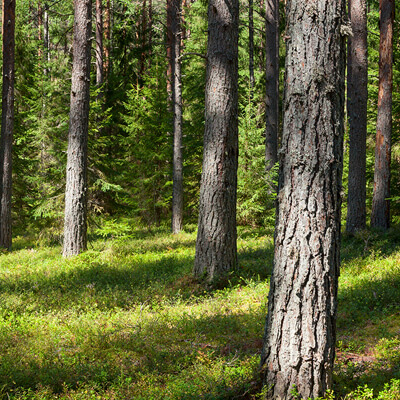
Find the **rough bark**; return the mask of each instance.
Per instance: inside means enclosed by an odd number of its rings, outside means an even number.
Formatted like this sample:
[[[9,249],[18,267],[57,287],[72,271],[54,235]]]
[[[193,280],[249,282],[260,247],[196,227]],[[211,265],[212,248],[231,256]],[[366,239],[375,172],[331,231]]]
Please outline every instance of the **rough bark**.
[[[199,212],[199,218],[194,271],[195,275],[211,280],[222,277],[230,270],[237,266],[236,229],[236,203],[237,181],[238,145],[238,9],[238,0],[210,0],[208,8],[208,38],[205,105],[205,123],[203,165],[200,191]]]
[[[65,204],[64,246],[63,253],[64,257],[78,254],[87,248],[87,151],[89,104],[90,74],[91,48],[91,0],[74,0],[74,17],[73,62],[69,128]]]
[[[2,120],[0,144],[0,177],[1,181],[0,190],[0,247],[10,250],[12,243],[11,197],[12,195],[12,145],[14,125],[14,92],[15,70],[15,0],[3,0],[3,64],[2,106]]]
[[[322,396],[332,384],[332,370],[335,352],[335,330],[340,252],[340,224],[344,97],[344,74],[345,62],[343,30],[340,25],[344,19],[345,7],[344,0],[321,0],[310,2],[302,0],[289,0],[287,7],[288,25],[284,112],[277,219],[275,237],[274,269],[271,279],[265,335],[261,361],[265,384],[269,389],[267,399],[289,399],[294,384],[301,398]]]
[[[360,230],[365,229],[366,225],[366,153],[367,119],[368,81],[368,56],[367,33],[367,5],[366,0],[349,0],[349,18],[351,22],[352,34],[349,38],[348,44],[347,73],[347,108],[350,128],[349,133],[349,164],[348,187],[348,199],[346,229],[347,232],[353,234]]]
[[[390,202],[388,199],[390,196],[390,174],[391,152],[392,112],[393,65],[393,30],[395,7],[394,0],[380,0],[380,49],[379,72],[379,82],[378,105],[375,156],[374,188],[371,217],[371,227],[383,229],[388,229],[390,225]]]
[[[266,39],[266,115],[266,146],[265,150],[266,168],[267,170],[271,169],[278,160],[278,139],[279,117],[279,0],[265,0],[266,14],[266,31],[265,35]]]
[[[103,9],[102,4],[102,0],[96,0],[96,85],[101,86],[104,81],[104,71],[103,50],[103,22],[102,11]]]
[[[171,0],[167,9],[170,14],[167,18],[169,22],[168,28],[171,30],[168,33],[171,48],[168,53],[170,58],[169,65],[171,76],[171,93],[173,120],[173,136],[174,140],[173,149],[173,184],[172,207],[172,232],[175,234],[180,232],[183,227],[183,169],[182,146],[182,102],[181,79],[181,4],[181,0]]]

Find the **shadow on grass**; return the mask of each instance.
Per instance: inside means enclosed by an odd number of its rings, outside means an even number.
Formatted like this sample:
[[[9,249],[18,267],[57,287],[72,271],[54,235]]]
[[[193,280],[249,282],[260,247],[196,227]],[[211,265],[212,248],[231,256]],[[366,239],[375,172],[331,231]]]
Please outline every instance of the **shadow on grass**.
[[[99,251],[110,249],[122,255],[137,255],[149,253],[167,253],[173,250],[181,249],[182,250],[192,249],[194,253],[196,238],[186,239],[181,240],[178,236],[169,235],[161,238],[161,242],[159,242],[155,239],[149,238],[138,240],[133,239],[128,237],[124,238],[125,237],[114,239],[105,239],[96,241],[94,245],[90,246],[92,250]]]
[[[193,398],[201,398],[208,391],[213,392],[218,384],[218,397],[211,396],[206,398],[232,399],[232,393],[241,397],[254,384],[259,385],[256,370],[244,370],[244,360],[248,357],[259,356],[262,344],[262,338],[266,309],[261,307],[245,312],[233,313],[222,308],[202,316],[185,313],[178,315],[165,315],[155,312],[151,319],[136,325],[119,326],[104,333],[100,324],[89,330],[79,345],[74,340],[64,342],[62,346],[55,343],[40,351],[37,356],[28,351],[17,358],[14,352],[4,353],[0,367],[0,385],[4,393],[12,389],[26,390],[41,387],[48,387],[55,393],[86,386],[97,389],[99,393],[111,387],[116,388],[129,378],[135,384],[142,380],[151,382],[151,390],[158,386],[161,391],[172,381],[176,383],[176,390],[181,391],[189,390]],[[400,377],[399,368],[388,370],[378,364],[374,367],[351,366],[347,365],[336,365],[335,382],[335,390],[343,397],[358,386],[366,383],[378,393],[391,379]],[[14,331],[0,332],[4,340],[22,350],[32,348],[34,339],[30,337],[20,340]],[[226,383],[224,375],[235,368],[235,381]],[[175,398],[181,398],[182,392],[177,392]],[[197,388],[195,380],[201,382]],[[221,366],[221,373],[216,372]],[[146,392],[140,394],[145,398]]]
[[[209,296],[213,291],[194,279],[192,273],[194,257],[171,252],[158,257],[155,261],[150,261],[144,257],[145,262],[137,258],[133,261],[115,260],[100,261],[94,257],[92,262],[90,254],[83,254],[74,259],[66,261],[67,265],[59,269],[40,271],[24,275],[18,271],[6,277],[0,281],[0,289],[3,299],[10,295],[14,297],[18,295],[21,299],[15,312],[20,313],[25,311],[34,312],[38,311],[47,312],[51,310],[86,309],[95,303],[98,308],[103,310],[116,308],[129,309],[136,304],[145,303],[156,303],[164,299],[175,299],[178,292],[181,300],[192,297],[203,296],[205,289]],[[252,280],[263,280],[269,276],[271,269],[272,246],[262,249],[251,249],[240,251],[239,259],[240,268],[232,273],[229,285],[244,284]],[[8,304],[6,308],[12,308],[12,304]],[[116,253],[120,254],[117,247]]]
[[[186,314],[167,318],[154,308],[154,317],[146,324],[116,329],[106,335],[100,331],[90,331],[80,347],[72,342],[60,345],[53,344],[36,356],[28,352],[20,359],[14,351],[3,352],[0,367],[0,386],[8,390],[13,388],[34,389],[39,385],[47,386],[57,393],[62,391],[64,386],[73,389],[85,384],[107,389],[126,377],[151,376],[162,376],[167,380],[172,376],[182,376],[182,384],[190,385],[193,379],[184,372],[198,364],[211,371],[215,362],[222,360],[230,367],[238,354],[238,362],[247,355],[259,354],[266,310],[262,307],[254,311],[235,313],[219,310],[213,315],[194,315]],[[4,280],[0,283],[0,292],[20,296],[31,305],[37,302],[46,311],[84,307],[92,301],[98,303],[98,308],[111,310],[115,307],[129,309],[134,304],[161,299],[174,299],[178,291],[183,298],[195,297],[201,303],[204,289],[189,278],[192,272],[193,256],[167,254],[155,261],[135,262],[130,265],[115,265],[111,262],[78,263],[65,272],[51,276],[41,275],[16,277],[14,281]],[[363,278],[349,288],[345,287],[339,291],[339,307],[338,330],[348,328],[361,329],[370,318],[399,311],[400,305],[400,270],[395,269],[377,279]],[[263,249],[242,249],[239,253],[239,270],[232,275],[235,280],[266,279],[272,270],[273,246],[269,244]],[[356,382],[375,382],[375,389],[381,390],[383,385],[398,374],[398,370],[389,371],[380,377],[378,369],[362,372],[362,378]],[[398,250],[397,236],[391,244],[391,236],[375,237],[369,246],[369,252],[383,246],[382,254],[389,255]],[[3,341],[30,349],[32,338],[22,338],[19,343],[15,332],[9,330],[0,332]],[[346,261],[359,257],[363,242],[356,239],[347,239],[345,246],[353,249],[345,257]],[[351,379],[350,373],[343,378]]]
[[[399,227],[395,227],[386,232],[375,230],[367,230],[360,232],[354,236],[346,234],[342,235],[341,256],[342,263],[347,263],[354,259],[364,259],[372,255],[379,255],[383,257],[387,257],[395,253],[400,251],[400,231]]]
[[[0,385],[4,393],[12,389],[33,390],[41,386],[48,387],[57,394],[66,389],[75,389],[83,385],[105,389],[130,377],[134,380],[155,376],[165,380],[179,376],[182,382],[178,387],[186,386],[192,390],[193,381],[191,374],[196,373],[200,379],[202,374],[214,376],[215,383],[224,382],[224,376],[215,376],[214,364],[222,364],[222,370],[229,372],[230,368],[238,368],[238,375],[236,379],[242,381],[241,385],[247,388],[254,378],[251,371],[240,372],[242,363],[245,357],[260,353],[265,309],[260,308],[249,312],[191,316],[186,313],[180,317],[156,315],[145,324],[134,327],[128,326],[124,329],[116,329],[105,335],[98,326],[97,330],[90,330],[82,345],[78,346],[72,341],[61,346],[55,343],[35,354],[31,350],[16,358],[16,350],[7,352],[3,355],[0,367]],[[33,347],[35,338],[31,337],[20,338],[10,330],[0,332],[4,341],[8,340],[22,351]],[[197,393],[198,397],[203,394],[204,386]],[[208,389],[213,390],[213,384]]]

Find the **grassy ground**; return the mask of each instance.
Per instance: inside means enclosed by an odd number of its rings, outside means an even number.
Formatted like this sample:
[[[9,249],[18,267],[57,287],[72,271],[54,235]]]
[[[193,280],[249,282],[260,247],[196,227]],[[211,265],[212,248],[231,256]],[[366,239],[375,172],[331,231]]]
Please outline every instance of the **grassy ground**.
[[[77,257],[65,260],[60,257],[60,246],[40,246],[25,238],[16,238],[14,252],[0,256],[0,399],[259,399],[260,384],[257,370],[265,320],[269,278],[272,266],[273,248],[272,232],[241,228],[239,232],[239,271],[232,275],[227,287],[209,290],[194,281],[191,276],[194,255],[195,233],[189,227],[185,233],[173,236],[165,229],[149,231],[131,227],[126,224],[104,227],[102,237],[92,238],[89,251]],[[374,233],[352,238],[344,237],[342,256],[343,260],[340,280],[337,360],[335,368],[335,396],[348,399],[400,399],[400,235],[397,230],[385,235]]]

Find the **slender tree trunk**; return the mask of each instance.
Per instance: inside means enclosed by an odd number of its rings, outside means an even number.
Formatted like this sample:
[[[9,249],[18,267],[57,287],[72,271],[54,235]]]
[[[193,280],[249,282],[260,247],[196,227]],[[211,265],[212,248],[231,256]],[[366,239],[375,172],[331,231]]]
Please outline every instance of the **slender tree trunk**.
[[[266,12],[266,98],[266,147],[265,151],[266,169],[270,170],[278,160],[277,152],[278,148],[279,111],[279,0],[265,0]]]
[[[288,22],[284,113],[277,220],[275,236],[275,256],[268,303],[268,313],[261,362],[265,384],[269,389],[267,399],[289,399],[293,397],[290,392],[295,384],[300,398],[314,398],[322,395],[332,386],[332,373],[335,351],[335,331],[338,281],[340,257],[340,231],[341,187],[344,120],[344,79],[345,57],[341,24],[345,16],[345,0],[321,0],[310,2],[302,0],[289,0],[287,14]]]
[[[380,49],[379,72],[379,86],[378,103],[377,126],[375,154],[375,163],[374,186],[371,219],[371,227],[384,229],[388,229],[390,225],[390,202],[388,199],[390,196],[390,174],[391,152],[392,110],[393,67],[393,29],[395,8],[395,4],[394,0],[380,0]]]
[[[353,35],[349,37],[347,65],[348,69],[347,78],[347,107],[350,125],[350,133],[348,191],[348,200],[346,230],[352,234],[360,230],[365,229],[366,223],[366,150],[368,83],[368,58],[367,35],[367,5],[366,0],[349,0],[349,16]]]
[[[110,57],[111,35],[111,9],[110,0],[106,0],[106,5],[104,13],[104,36],[105,42],[103,51],[104,57],[104,76],[108,76],[110,72]]]
[[[173,15],[173,10],[174,0],[167,0],[166,4],[166,8],[167,14],[166,13],[167,23],[167,58],[168,62],[167,69],[167,101],[169,109],[172,112],[173,99],[172,88],[173,72],[172,74],[173,66],[173,58],[172,54],[174,49],[173,42],[173,31],[172,27],[173,19],[172,21]]]
[[[152,55],[153,37],[153,7],[152,0],[149,0],[149,8],[148,27],[148,33],[149,33],[148,37],[149,37],[148,41],[149,49],[148,54],[148,58],[150,59]]]
[[[43,40],[43,31],[42,33],[43,27],[43,9],[40,1],[39,1],[37,6],[38,20],[38,38],[40,45],[39,43],[38,50],[38,54],[39,66],[41,66],[43,53],[41,44]]]
[[[190,8],[192,3],[191,0],[182,0],[182,19],[181,17],[182,33],[181,37],[182,41],[181,46],[183,49],[184,45],[184,41],[185,41],[190,38],[191,34],[190,26],[186,23],[186,15],[188,12]]]
[[[250,95],[250,99],[253,99],[253,95],[255,82],[254,71],[254,29],[253,6],[253,0],[249,0],[249,5],[248,3],[249,8],[248,12],[249,28],[249,65]]]
[[[236,227],[237,170],[238,160],[238,12],[239,7],[238,0],[210,0],[208,7],[208,41],[205,102],[205,123],[203,165],[201,185],[200,189],[199,218],[194,272],[197,277],[204,277],[210,281],[224,276],[237,266]]]
[[[49,7],[47,3],[45,3],[44,6],[43,30],[44,47],[45,57],[45,64],[44,73],[46,76],[49,75],[50,52],[50,41],[49,20],[49,14],[48,9]]]
[[[64,241],[64,248],[63,253],[64,257],[78,254],[87,248],[87,151],[90,86],[91,39],[91,0],[74,0],[74,16],[73,63],[72,78],[69,135],[68,140],[67,173],[66,180]]]
[[[143,0],[141,25],[139,29],[138,28],[139,33],[141,30],[140,39],[142,43],[141,44],[141,51],[139,63],[139,76],[143,81],[145,69],[146,55],[147,38],[146,40],[147,32],[147,0]]]
[[[172,0],[167,10],[171,13],[168,18],[170,22],[169,26],[172,31],[167,34],[171,41],[170,58],[169,62],[172,82],[171,83],[172,106],[173,118],[173,135],[174,139],[173,152],[173,185],[172,208],[172,232],[176,234],[182,230],[183,226],[183,169],[182,146],[182,103],[181,80],[181,62],[180,58],[181,50],[181,0]]]
[[[102,4],[102,0],[96,0],[96,84],[99,88],[103,84],[104,80],[104,72],[103,51],[103,19],[102,15],[103,9]]]
[[[14,92],[15,70],[15,0],[3,0],[3,75],[2,98],[2,120],[0,144],[0,177],[1,181],[0,190],[0,247],[10,250],[12,243],[11,197],[12,193],[12,145],[14,125]]]

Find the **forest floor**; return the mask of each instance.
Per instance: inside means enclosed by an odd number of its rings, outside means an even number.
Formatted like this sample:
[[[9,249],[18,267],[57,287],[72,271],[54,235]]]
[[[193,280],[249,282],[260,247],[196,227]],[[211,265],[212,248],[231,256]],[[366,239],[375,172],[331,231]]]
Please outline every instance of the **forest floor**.
[[[231,275],[228,285],[218,289],[209,289],[192,279],[195,239],[194,226],[179,235],[171,235],[166,228],[147,230],[131,226],[129,221],[107,223],[91,237],[88,252],[66,260],[62,258],[60,246],[36,242],[26,237],[16,237],[13,252],[0,255],[0,399],[261,399],[258,366],[266,313],[267,296],[273,256],[273,231],[240,227],[238,240],[239,270]],[[365,232],[354,238],[343,236],[339,300],[337,355],[335,366],[335,393],[328,398],[365,399],[400,399],[400,232],[394,229],[387,234]]]

